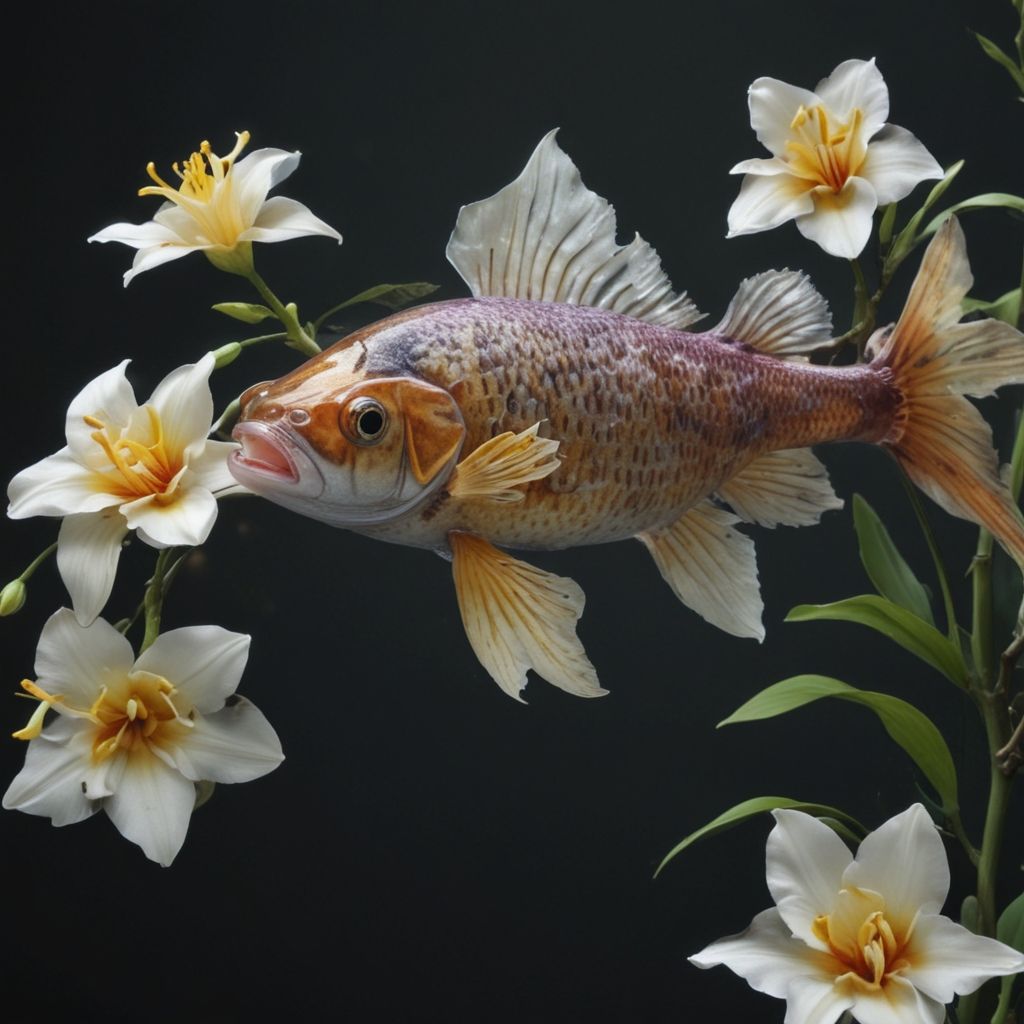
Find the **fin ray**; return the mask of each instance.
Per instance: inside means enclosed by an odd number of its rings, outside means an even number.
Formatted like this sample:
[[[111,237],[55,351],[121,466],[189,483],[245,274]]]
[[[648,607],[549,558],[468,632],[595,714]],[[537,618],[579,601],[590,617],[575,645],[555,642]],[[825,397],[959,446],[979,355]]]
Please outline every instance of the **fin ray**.
[[[447,257],[476,296],[502,296],[600,307],[664,326],[683,328],[702,316],[684,292],[676,296],[654,249],[638,235],[626,246],[617,245],[614,209],[607,201],[586,188],[574,164],[558,145],[553,130],[541,140],[520,176],[492,197],[462,207],[447,248]]]
[[[733,635],[764,640],[762,620],[763,606],[758,581],[754,543],[750,538],[733,529],[739,518],[706,500],[687,511],[680,519],[665,529],[641,533],[637,537],[649,550],[664,579],[682,602],[713,625]]]
[[[575,632],[586,601],[581,588],[573,580],[540,570],[501,551],[482,538],[472,534],[453,532],[449,538],[453,556],[453,573],[459,606],[467,637],[480,662],[503,691],[521,702],[529,668],[557,687],[578,696],[593,697],[606,694]]]
[[[825,511],[841,508],[844,503],[833,491],[825,467],[809,449],[791,449],[771,452],[756,459],[718,489],[717,494],[742,520],[771,528],[777,525],[800,526],[816,524]]]
[[[536,423],[519,433],[508,431],[494,437],[480,445],[456,466],[453,479],[448,488],[450,494],[457,498],[486,498],[493,501],[508,502],[521,501],[525,496],[522,486],[534,480],[542,479],[556,470],[560,464],[556,454],[559,444],[557,440],[538,436],[540,423]]]

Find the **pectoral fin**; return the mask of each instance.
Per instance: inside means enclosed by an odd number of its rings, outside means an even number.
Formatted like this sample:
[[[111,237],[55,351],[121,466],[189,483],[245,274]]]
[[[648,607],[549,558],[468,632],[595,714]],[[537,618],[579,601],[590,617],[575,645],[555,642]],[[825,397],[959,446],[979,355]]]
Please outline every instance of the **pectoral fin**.
[[[559,464],[556,454],[559,441],[538,436],[539,422],[517,434],[510,432],[500,434],[479,446],[456,466],[454,477],[448,488],[450,495],[459,498],[485,498],[496,501],[511,502],[522,500],[525,495],[520,488],[531,481],[544,478],[556,470]]]
[[[826,469],[808,448],[770,452],[756,459],[718,489],[717,494],[745,521],[771,527],[781,524],[792,526],[812,525],[817,522],[823,512],[843,507],[843,501],[836,496],[829,482]]]
[[[681,601],[709,622],[733,635],[763,640],[764,630],[761,620],[763,608],[758,581],[754,545],[751,539],[732,528],[739,521],[737,517],[705,501],[691,509],[668,528],[639,534],[638,538],[650,551],[663,577]]]
[[[468,639],[481,663],[502,689],[518,701],[526,682],[529,668],[554,685],[577,696],[592,697],[606,694],[574,630],[585,603],[582,590],[574,581],[539,570],[504,553],[479,536],[454,531],[449,538],[458,603]]]

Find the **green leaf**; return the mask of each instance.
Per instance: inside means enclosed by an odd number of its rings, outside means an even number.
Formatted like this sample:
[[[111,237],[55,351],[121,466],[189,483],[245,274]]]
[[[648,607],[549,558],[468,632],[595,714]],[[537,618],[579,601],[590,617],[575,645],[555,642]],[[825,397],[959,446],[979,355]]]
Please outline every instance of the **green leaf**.
[[[896,547],[884,525],[871,507],[858,493],[853,496],[854,527],[857,535],[862,563],[871,581],[882,596],[913,613],[930,625],[935,625],[927,592],[918,580]]]
[[[393,310],[397,310],[430,294],[437,290],[440,286],[427,282],[414,282],[401,284],[382,284],[370,288],[330,308],[314,322],[318,330],[330,316],[346,308],[363,303],[373,303]]]
[[[255,324],[272,317],[276,315],[267,307],[259,304],[244,302],[224,302],[212,305],[212,309],[225,315],[249,324]]]
[[[655,878],[673,858],[698,840],[730,828],[758,814],[778,809],[793,809],[846,822],[859,832],[860,838],[866,834],[866,830],[856,819],[842,811],[826,805],[801,801],[785,797],[764,796],[749,799],[735,805],[686,837],[665,856],[655,872]]]
[[[886,205],[879,226],[879,244],[883,247],[887,246],[892,238],[898,203],[894,202]]]
[[[1022,289],[1018,287],[991,301],[969,298],[963,299],[962,306],[964,312],[979,312],[1009,324],[1015,328],[1020,321],[1022,305]]]
[[[806,705],[824,697],[835,697],[867,707],[877,715],[889,736],[911,757],[942,799],[944,809],[948,815],[958,811],[958,788],[955,766],[948,746],[934,723],[914,706],[892,695],[858,689],[837,679],[815,675],[801,675],[784,680],[761,691],[719,724],[721,726],[770,718]]]
[[[1024,198],[1013,194],[1005,193],[986,193],[967,199],[948,208],[934,218],[922,232],[920,238],[925,238],[935,233],[948,218],[955,213],[984,208],[1003,208],[1012,210],[1024,214]]]
[[[1024,94],[1024,71],[995,43],[979,33],[975,32],[974,34],[978,42],[987,56],[1006,69],[1013,79],[1019,90]]]
[[[949,187],[964,165],[964,161],[960,160],[949,167],[942,178],[931,190],[923,205],[911,218],[896,238],[885,262],[886,273],[891,274],[911,250],[918,240],[917,231],[921,222],[928,211]]]
[[[961,652],[933,626],[888,599],[874,595],[862,595],[826,605],[800,605],[791,610],[785,621],[804,621],[827,620],[856,622],[870,627],[888,637],[935,668],[960,687],[966,687],[968,674]]]
[[[997,922],[997,939],[1020,952],[1024,953],[1024,891],[1004,909]]]

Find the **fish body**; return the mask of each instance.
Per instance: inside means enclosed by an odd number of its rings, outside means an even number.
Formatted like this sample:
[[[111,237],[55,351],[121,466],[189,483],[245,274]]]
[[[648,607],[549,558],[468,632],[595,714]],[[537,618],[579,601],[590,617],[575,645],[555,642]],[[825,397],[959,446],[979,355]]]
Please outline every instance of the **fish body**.
[[[558,442],[558,466],[549,475],[526,484],[517,504],[453,496],[442,488],[402,514],[381,523],[351,526],[376,538],[442,550],[452,530],[481,534],[502,547],[550,549],[618,541],[667,526],[762,454],[838,440],[879,441],[891,430],[899,398],[889,374],[867,367],[833,368],[780,360],[719,333],[695,334],[590,307],[509,298],[480,298],[440,302],[397,314],[345,339],[246,402],[246,422],[276,422],[284,409],[310,408],[310,421],[295,433],[326,460],[336,456],[337,403],[353,385],[366,380],[413,377],[452,395],[466,430],[461,450],[469,453],[502,432],[520,433],[539,423],[539,433]],[[335,463],[344,471],[346,451]],[[314,411],[326,403],[327,416]]]
[[[575,631],[585,600],[578,584],[516,559],[508,549],[554,549],[634,538],[643,543],[676,596],[706,620],[737,636],[764,638],[754,543],[739,524],[807,526],[841,504],[810,446],[852,440],[885,445],[917,485],[950,512],[986,526],[1024,569],[1024,519],[1001,479],[988,425],[963,395],[984,396],[1003,384],[1024,382],[1024,335],[995,320],[959,324],[961,301],[972,285],[963,236],[954,218],[935,234],[899,321],[870,338],[867,364],[840,368],[811,364],[809,354],[832,343],[828,306],[801,273],[773,270],[743,281],[719,324],[701,333],[689,328],[701,316],[686,295],[673,292],[654,250],[640,238],[618,246],[612,207],[589,190],[549,133],[518,178],[491,198],[462,208],[447,253],[475,296],[407,310],[355,332],[281,379],[252,387],[242,397],[230,469],[243,485],[298,513],[386,541],[434,549],[450,560],[463,624],[479,661],[504,691],[519,700],[530,669],[570,693],[591,697],[605,693]]]

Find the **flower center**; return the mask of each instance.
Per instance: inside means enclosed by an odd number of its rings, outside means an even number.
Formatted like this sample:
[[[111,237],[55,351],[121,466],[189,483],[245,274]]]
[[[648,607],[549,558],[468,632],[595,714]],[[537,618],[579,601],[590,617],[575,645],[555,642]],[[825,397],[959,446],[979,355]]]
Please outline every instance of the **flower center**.
[[[95,728],[92,739],[92,757],[94,762],[102,762],[120,750],[131,751],[141,744],[155,745],[192,727],[195,711],[187,702],[183,705],[181,695],[165,677],[137,669],[130,673],[113,689],[103,686],[90,708],[76,707],[59,694],[50,694],[28,679],[20,684],[27,694],[40,702],[25,728],[14,733],[14,738],[31,740],[40,734],[46,710],[51,708],[66,716],[89,720]]]
[[[792,136],[786,143],[789,164],[794,174],[828,188],[837,193],[841,191],[848,178],[857,174],[864,162],[868,149],[862,138],[863,112],[857,107],[851,112],[849,121],[845,123],[830,122],[829,113],[822,104],[809,109],[801,105],[790,126]]]
[[[173,170],[180,180],[180,186],[176,189],[158,175],[153,161],[147,165],[147,173],[156,184],[139,189],[139,196],[158,195],[175,204],[189,214],[206,244],[232,249],[237,243],[239,234],[249,226],[244,223],[238,198],[232,186],[231,172],[235,161],[250,140],[250,132],[244,131],[237,134],[235,147],[226,157],[219,157],[213,152],[209,141],[203,141],[198,152],[194,152],[182,165],[173,164]]]
[[[89,436],[99,446],[110,463],[110,467],[102,472],[109,492],[130,500],[156,494],[159,500],[170,501],[174,482],[180,467],[167,448],[159,415],[153,407],[146,405],[145,409],[148,416],[151,440],[147,443],[124,436],[121,429],[108,425],[96,416],[84,416],[84,422],[95,431]]]
[[[913,925],[904,936],[898,936],[885,916],[884,902],[877,894],[855,889],[841,891],[836,908],[832,914],[819,916],[813,923],[814,935],[828,946],[832,954],[848,970],[836,978],[837,982],[848,981],[864,991],[876,991],[882,988],[888,978],[904,970],[910,964],[904,955]]]

